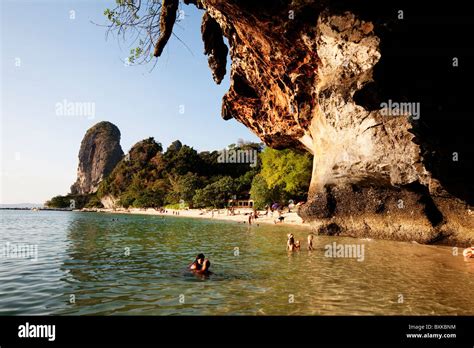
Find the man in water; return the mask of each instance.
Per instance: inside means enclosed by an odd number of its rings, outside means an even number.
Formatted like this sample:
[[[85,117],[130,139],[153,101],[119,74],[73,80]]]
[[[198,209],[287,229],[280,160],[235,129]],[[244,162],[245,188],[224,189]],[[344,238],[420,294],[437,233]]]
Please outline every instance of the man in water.
[[[205,258],[205,254],[199,253],[201,254],[198,254],[194,262],[190,265],[190,269],[199,273],[210,273],[209,269],[211,264],[209,260]]]

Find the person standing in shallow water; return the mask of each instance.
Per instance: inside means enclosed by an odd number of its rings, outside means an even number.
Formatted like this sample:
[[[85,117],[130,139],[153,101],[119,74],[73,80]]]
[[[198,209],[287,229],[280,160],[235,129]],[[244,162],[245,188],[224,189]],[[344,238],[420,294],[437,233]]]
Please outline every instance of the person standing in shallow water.
[[[294,237],[295,236],[291,233],[287,235],[288,239],[287,240],[287,250],[290,251],[299,251],[301,247],[300,241],[298,240],[295,241]]]
[[[286,236],[288,237],[287,244],[287,250],[290,251],[294,251],[295,249],[295,244],[294,235],[291,233]]]
[[[192,270],[199,273],[210,273],[209,269],[211,264],[209,260],[205,258],[205,254],[199,253],[201,254],[198,254],[194,262],[189,266],[190,270]]]
[[[310,251],[314,250],[313,247],[313,235],[311,234],[309,234],[307,238],[308,246],[308,250]]]

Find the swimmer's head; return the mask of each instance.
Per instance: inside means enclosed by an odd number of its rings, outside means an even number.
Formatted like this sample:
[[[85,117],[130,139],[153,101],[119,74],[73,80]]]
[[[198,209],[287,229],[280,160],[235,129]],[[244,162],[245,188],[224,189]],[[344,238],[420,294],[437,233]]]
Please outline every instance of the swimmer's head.
[[[201,260],[202,262],[205,258],[205,255],[201,253],[197,255],[196,260]]]

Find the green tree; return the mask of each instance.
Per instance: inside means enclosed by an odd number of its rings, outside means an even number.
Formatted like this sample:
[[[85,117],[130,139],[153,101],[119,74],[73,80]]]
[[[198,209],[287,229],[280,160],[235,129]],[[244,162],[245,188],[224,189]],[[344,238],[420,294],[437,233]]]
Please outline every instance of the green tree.
[[[190,172],[182,176],[169,176],[170,184],[170,188],[166,197],[166,202],[170,204],[174,204],[179,203],[183,201],[188,204],[192,209],[193,205],[193,198],[195,194],[196,190],[204,186],[205,178],[201,178],[195,173]]]
[[[253,178],[260,170],[259,165],[252,167],[247,163],[218,163],[219,151],[197,153],[193,148],[182,144],[179,140],[174,141],[167,149],[165,153],[162,152],[162,146],[151,137],[135,144],[124,158],[119,162],[110,175],[101,182],[97,194],[98,198],[110,195],[118,199],[118,204],[124,207],[149,207],[168,204],[178,204],[183,200],[191,208],[196,201],[201,207],[212,206],[224,206],[232,195],[249,191]],[[234,149],[252,150],[258,153],[261,149],[261,144],[240,142],[230,147]]]
[[[154,208],[161,207],[163,204],[163,197],[160,193],[153,191],[149,189],[145,189],[135,194],[135,198],[132,205],[137,208]]]
[[[221,208],[226,206],[228,201],[233,194],[235,194],[235,188],[236,186],[233,179],[229,176],[225,176],[201,189],[197,189],[193,199],[194,206],[198,208],[212,207],[215,208]]]
[[[50,208],[54,208],[81,209],[89,205],[90,202],[92,208],[92,206],[98,207],[101,206],[100,201],[98,202],[97,196],[95,194],[83,195],[77,195],[69,194],[65,196],[58,195],[52,198],[48,201],[44,205]]]
[[[306,153],[300,153],[294,150],[289,149],[281,150],[275,150],[267,147],[261,154],[262,166],[261,175],[265,180],[269,189],[280,189],[285,192],[296,197],[300,197],[306,195],[311,178],[312,170],[312,159],[310,155]]]
[[[148,138],[143,140],[135,144],[130,150],[128,156],[126,156],[125,160],[130,163],[132,167],[140,167],[147,164],[157,153],[162,152],[162,147],[161,143],[156,142],[152,136]]]
[[[261,174],[255,176],[252,182],[250,193],[251,197],[254,201],[254,207],[257,209],[264,209],[266,205],[270,205],[275,202],[284,202],[288,196],[277,187],[273,189],[269,188],[265,179]]]
[[[70,206],[70,199],[72,199],[72,197],[68,196],[62,196],[58,195],[58,196],[53,197],[45,203],[46,206],[50,208],[69,208]]]
[[[201,160],[196,150],[186,145],[184,145],[178,149],[180,150],[176,150],[176,146],[170,146],[164,154],[164,159],[167,161],[166,172],[171,174],[184,175],[190,172],[199,172],[199,168],[201,164]]]
[[[247,171],[247,172],[235,179],[235,185],[236,185],[235,189],[237,193],[241,193],[250,191],[252,184],[253,180],[258,173],[260,169],[254,168]]]
[[[86,205],[85,204],[85,208],[102,208],[104,207],[100,200],[96,194],[93,194],[92,196],[91,194]]]
[[[171,143],[169,147],[167,148],[167,152],[170,152],[177,153],[182,147],[183,146],[180,140],[175,140],[175,141]]]
[[[136,198],[135,194],[131,192],[125,192],[121,194],[119,198],[119,205],[120,205],[125,208],[128,208],[133,205],[134,202]]]

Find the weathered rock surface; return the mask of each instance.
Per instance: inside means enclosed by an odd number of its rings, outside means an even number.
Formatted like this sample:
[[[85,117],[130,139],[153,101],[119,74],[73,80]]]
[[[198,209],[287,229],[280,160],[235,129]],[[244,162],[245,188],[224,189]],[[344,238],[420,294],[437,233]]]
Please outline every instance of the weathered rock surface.
[[[119,130],[113,123],[103,121],[90,128],[86,133],[81,143],[79,154],[79,161],[77,179],[75,183],[71,186],[71,194],[88,194],[96,192],[99,184],[103,178],[110,174],[113,169],[122,158],[124,154],[120,145],[120,139],[121,135]]]
[[[107,195],[103,197],[102,196],[101,201],[102,205],[107,209],[113,209],[117,207],[119,199],[116,198],[110,195]]]
[[[453,67],[453,56],[466,54],[466,43],[472,39],[467,21],[448,16],[449,9],[424,6],[420,13],[414,6],[396,1],[373,2],[353,1],[289,1],[200,0],[190,1],[206,11],[205,20],[214,19],[228,40],[232,62],[230,89],[223,98],[222,115],[224,119],[234,118],[248,127],[268,145],[276,148],[295,147],[304,148],[314,155],[313,172],[308,202],[299,212],[303,218],[312,222],[319,233],[419,241],[423,243],[474,244],[474,216],[471,212],[474,201],[473,170],[473,125],[469,108],[462,103],[470,98],[469,92],[458,83],[460,70],[466,79],[474,77],[472,67]],[[413,108],[389,115],[380,105],[394,101],[406,103]],[[219,61],[209,59],[213,72],[219,71]],[[223,54],[223,48],[206,49],[206,53]],[[459,13],[463,13],[459,7],[453,6]]]

